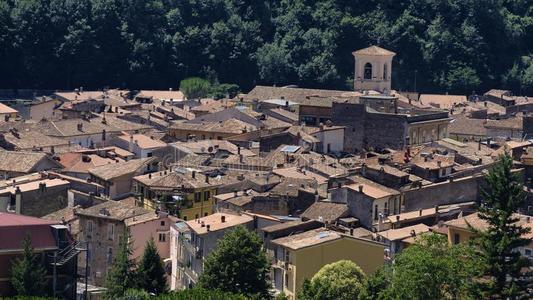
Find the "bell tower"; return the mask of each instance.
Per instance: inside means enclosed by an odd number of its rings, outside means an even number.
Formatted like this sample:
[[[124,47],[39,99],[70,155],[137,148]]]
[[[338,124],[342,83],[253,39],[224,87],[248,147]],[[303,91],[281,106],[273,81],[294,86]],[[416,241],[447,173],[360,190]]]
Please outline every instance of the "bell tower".
[[[354,91],[374,90],[386,94],[390,93],[391,87],[391,78],[392,60],[396,53],[377,46],[370,46],[370,47],[355,51],[353,53],[355,60],[354,85]]]

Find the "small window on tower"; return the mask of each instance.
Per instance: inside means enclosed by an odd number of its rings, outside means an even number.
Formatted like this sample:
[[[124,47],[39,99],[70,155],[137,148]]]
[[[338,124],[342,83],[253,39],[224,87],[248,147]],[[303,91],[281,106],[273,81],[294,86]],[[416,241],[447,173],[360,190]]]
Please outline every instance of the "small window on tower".
[[[372,79],[372,64],[368,63],[366,63],[364,67],[364,79]]]

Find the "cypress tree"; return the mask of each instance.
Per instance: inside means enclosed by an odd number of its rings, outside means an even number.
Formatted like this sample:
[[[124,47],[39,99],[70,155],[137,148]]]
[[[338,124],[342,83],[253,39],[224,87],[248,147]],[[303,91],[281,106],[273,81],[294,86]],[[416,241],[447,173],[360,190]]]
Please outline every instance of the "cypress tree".
[[[135,275],[134,271],[135,267],[135,262],[131,259],[132,249],[131,241],[129,231],[126,230],[124,234],[120,236],[118,253],[114,259],[112,266],[107,275],[105,286],[107,288],[106,297],[113,299],[124,295],[127,290],[135,287]]]
[[[34,254],[34,250],[31,244],[31,239],[30,235],[26,235],[22,242],[23,252],[22,257],[16,259],[11,269],[11,283],[19,296],[42,296],[46,294],[46,289],[47,283],[46,276],[47,272],[40,261],[38,256]]]
[[[161,294],[167,292],[168,288],[163,264],[157,249],[153,237],[146,244],[145,249],[137,270],[137,288],[144,290],[147,292],[155,294]]]
[[[519,219],[515,213],[525,200],[525,196],[523,192],[523,186],[517,173],[512,173],[513,161],[509,153],[504,153],[497,164],[485,177],[488,188],[482,191],[484,202],[478,210],[480,219],[484,220],[488,225],[486,230],[476,230],[478,247],[485,264],[485,275],[490,278],[489,282],[480,285],[481,291],[493,296],[514,298],[520,291],[520,270],[522,266],[521,254],[516,249],[529,243],[529,239],[523,238],[524,234],[529,233],[529,228],[523,227],[518,223]]]

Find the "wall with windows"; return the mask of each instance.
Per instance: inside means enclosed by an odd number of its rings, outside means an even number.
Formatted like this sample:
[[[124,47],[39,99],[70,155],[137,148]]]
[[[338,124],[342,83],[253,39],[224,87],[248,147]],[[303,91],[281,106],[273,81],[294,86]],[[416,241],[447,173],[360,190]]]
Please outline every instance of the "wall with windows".
[[[146,243],[153,237],[155,244],[162,259],[170,257],[170,237],[169,233],[171,220],[166,215],[162,214],[155,219],[128,226],[133,242],[134,240],[132,258],[139,260],[142,256]]]

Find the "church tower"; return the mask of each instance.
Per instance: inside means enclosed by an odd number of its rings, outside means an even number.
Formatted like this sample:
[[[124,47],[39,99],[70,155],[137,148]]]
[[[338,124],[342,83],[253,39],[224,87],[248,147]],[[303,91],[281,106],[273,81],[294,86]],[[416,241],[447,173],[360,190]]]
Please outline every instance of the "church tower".
[[[370,47],[355,51],[353,53],[355,60],[354,87],[355,91],[370,90],[374,90],[386,94],[390,92],[391,88],[391,74],[392,60],[396,53],[377,46],[370,46]]]

